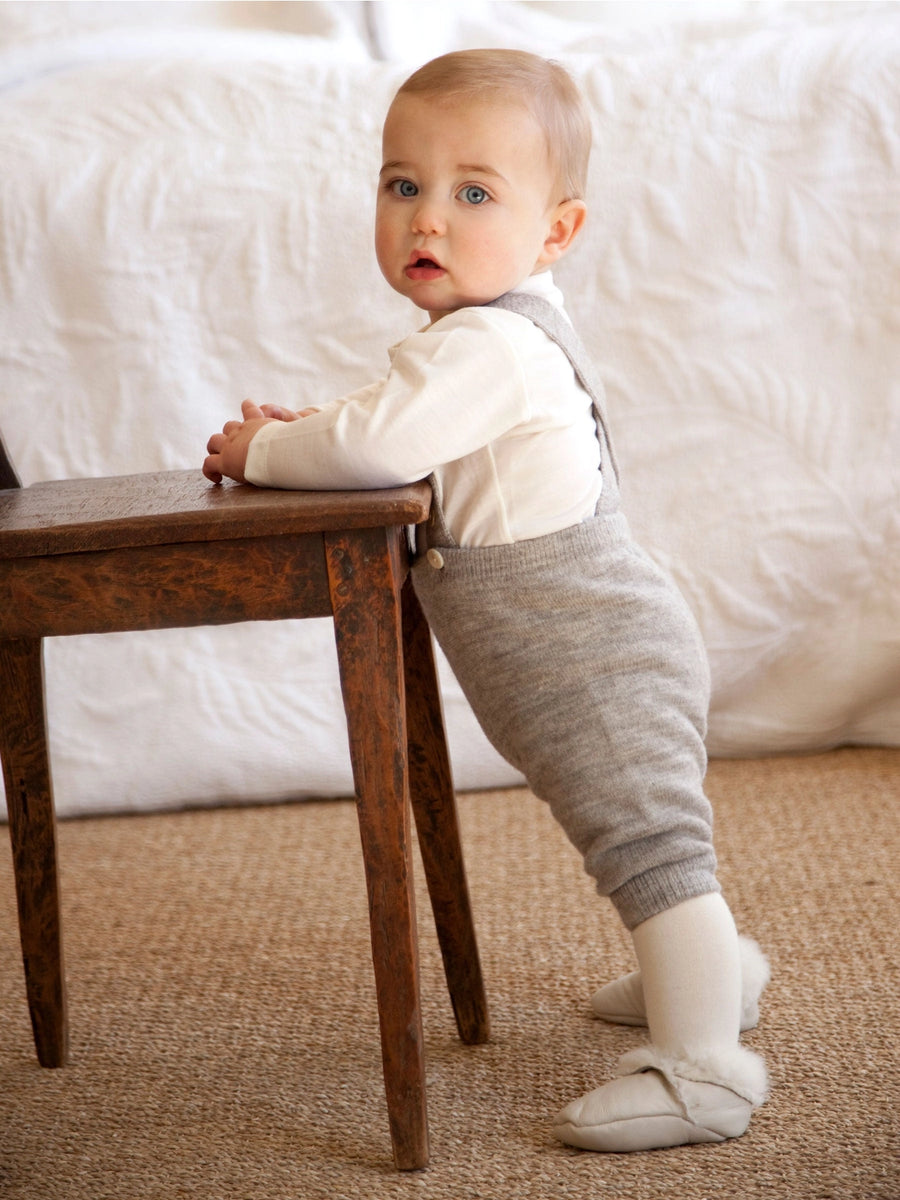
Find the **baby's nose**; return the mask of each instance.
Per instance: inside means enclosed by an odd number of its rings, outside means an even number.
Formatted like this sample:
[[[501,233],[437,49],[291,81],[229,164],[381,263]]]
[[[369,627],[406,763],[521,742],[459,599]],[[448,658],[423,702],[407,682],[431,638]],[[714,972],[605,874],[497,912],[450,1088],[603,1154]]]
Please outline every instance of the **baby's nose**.
[[[439,205],[432,203],[423,203],[414,211],[412,225],[413,232],[426,235],[443,233],[446,227],[446,219]]]

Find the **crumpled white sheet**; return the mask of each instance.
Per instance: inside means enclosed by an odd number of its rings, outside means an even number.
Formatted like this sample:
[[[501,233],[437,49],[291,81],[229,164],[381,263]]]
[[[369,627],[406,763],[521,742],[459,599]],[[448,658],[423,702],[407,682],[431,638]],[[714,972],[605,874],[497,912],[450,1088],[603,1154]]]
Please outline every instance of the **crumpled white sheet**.
[[[559,51],[587,92],[596,132],[586,237],[558,274],[573,317],[603,373],[631,523],[642,543],[672,572],[699,617],[715,679],[708,748],[720,756],[814,749],[846,742],[900,745],[900,233],[900,19],[891,6],[851,6],[826,18],[811,4],[809,20],[710,28],[709,36],[574,29]],[[206,438],[249,396],[299,406],[362,384],[384,369],[386,347],[416,325],[418,314],[381,281],[370,245],[380,119],[407,66],[371,60],[362,34],[344,22],[322,35],[205,29],[202,55],[187,31],[155,29],[143,46],[130,29],[7,39],[0,61],[0,426],[24,480],[199,466]],[[54,640],[46,648],[51,744],[58,809],[62,814],[347,794],[352,786],[329,622],[286,623]],[[519,779],[489,748],[447,670],[444,696],[458,786],[499,786]],[[519,5],[495,6],[466,36],[501,38],[506,15],[511,45],[529,41],[538,16]]]

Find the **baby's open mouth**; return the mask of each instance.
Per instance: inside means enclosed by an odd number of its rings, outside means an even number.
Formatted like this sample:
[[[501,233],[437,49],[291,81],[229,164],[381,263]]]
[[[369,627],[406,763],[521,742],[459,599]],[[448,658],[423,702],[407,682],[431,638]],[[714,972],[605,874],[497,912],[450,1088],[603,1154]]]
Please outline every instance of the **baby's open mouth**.
[[[410,256],[410,260],[405,270],[406,277],[417,282],[436,280],[444,275],[444,268],[434,259],[425,255],[414,254]]]

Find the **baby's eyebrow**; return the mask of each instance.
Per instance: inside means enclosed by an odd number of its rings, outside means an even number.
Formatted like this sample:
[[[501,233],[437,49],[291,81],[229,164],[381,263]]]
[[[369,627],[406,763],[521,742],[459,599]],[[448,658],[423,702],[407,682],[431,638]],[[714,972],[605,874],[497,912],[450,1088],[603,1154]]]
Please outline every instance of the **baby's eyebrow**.
[[[502,174],[494,168],[486,164],[470,163],[461,163],[456,167],[461,172],[492,176],[504,182],[508,182]]]
[[[473,163],[459,163],[456,168],[457,172],[485,176],[491,176],[505,183],[509,182],[503,174],[487,164]],[[397,160],[391,160],[384,163],[379,173],[379,177],[391,172],[398,171],[408,173],[414,171],[413,163]]]
[[[389,161],[384,163],[379,173],[380,176],[390,171],[403,170],[408,171],[412,169],[412,164],[400,161]]]

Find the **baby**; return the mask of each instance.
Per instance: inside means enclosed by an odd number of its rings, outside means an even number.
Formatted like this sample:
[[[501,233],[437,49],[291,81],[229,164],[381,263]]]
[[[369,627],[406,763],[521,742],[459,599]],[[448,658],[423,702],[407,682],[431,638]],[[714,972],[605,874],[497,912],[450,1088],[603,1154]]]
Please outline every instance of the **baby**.
[[[710,807],[703,790],[709,677],[699,632],[679,592],[633,541],[622,513],[600,386],[566,315],[550,270],[572,247],[584,223],[590,126],[579,91],[563,68],[528,53],[487,50],[447,54],[421,68],[399,89],[385,120],[374,238],[379,265],[390,286],[428,313],[429,323],[391,350],[388,376],[348,396],[296,413],[245,401],[242,418],[210,438],[203,473],[271,487],[307,489],[383,488],[429,477],[434,506],[413,566],[413,583],[428,620],[488,738],[546,802],[631,933],[639,970],[596,994],[593,1009],[605,1019],[649,1026],[649,1042],[621,1058],[616,1078],[566,1106],[554,1122],[555,1135],[571,1145],[599,1151],[642,1150],[738,1137],[767,1093],[763,1060],[739,1044],[740,1031],[753,1025],[768,966],[755,944],[739,936],[717,881]]]

